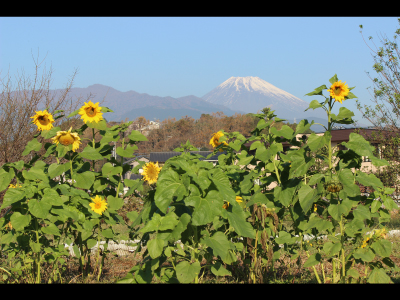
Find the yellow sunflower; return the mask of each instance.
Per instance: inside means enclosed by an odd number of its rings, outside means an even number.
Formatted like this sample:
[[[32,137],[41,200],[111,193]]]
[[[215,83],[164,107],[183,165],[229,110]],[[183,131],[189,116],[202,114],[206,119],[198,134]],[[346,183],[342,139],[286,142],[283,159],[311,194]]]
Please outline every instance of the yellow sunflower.
[[[81,119],[83,120],[85,124],[88,122],[93,122],[97,123],[102,120],[103,120],[102,114],[103,114],[101,111],[102,107],[99,107],[99,102],[95,103],[95,104],[90,101],[87,104],[85,101],[85,105],[84,105],[80,108],[79,113],[81,115]]]
[[[11,184],[7,187],[10,188],[19,188],[23,186],[21,184],[17,185],[19,186]]]
[[[349,93],[349,89],[347,84],[346,86],[346,82],[342,83],[341,80],[332,84],[330,88],[326,91],[330,92],[330,96],[335,99],[336,102],[340,102],[342,105],[342,102]]]
[[[33,119],[32,123],[33,122],[38,127],[38,131],[47,130],[49,130],[54,126],[51,124],[55,122],[52,115],[46,110],[43,111],[36,111],[36,113],[33,117],[29,117]]]
[[[161,169],[158,164],[158,162],[156,163],[149,162],[143,166],[143,170],[142,175],[143,176],[145,181],[146,181],[150,184],[155,183],[157,182],[159,173],[160,173]]]
[[[80,140],[81,140],[77,133],[71,133],[72,127],[67,131],[58,131],[56,137],[52,138],[52,142],[58,145],[60,143],[65,146],[68,146],[72,144],[72,149],[74,152],[78,149],[80,144],[81,144]]]
[[[220,131],[216,132],[218,133],[214,133],[209,143],[211,145],[215,148],[216,147],[220,145],[222,143],[220,142],[219,141],[220,137],[224,136],[224,134]],[[225,145],[229,145],[224,141],[223,144]],[[221,152],[224,150],[220,149],[218,150]]]
[[[235,200],[237,200],[235,201],[239,203],[243,202],[242,199],[242,197],[238,196],[236,196]],[[230,203],[228,202],[226,202],[223,206],[224,209],[227,209],[229,207]]]
[[[102,215],[102,214],[107,208],[107,202],[100,197],[101,196],[96,195],[95,198],[91,198],[94,203],[89,203],[90,206],[93,211],[98,214]]]

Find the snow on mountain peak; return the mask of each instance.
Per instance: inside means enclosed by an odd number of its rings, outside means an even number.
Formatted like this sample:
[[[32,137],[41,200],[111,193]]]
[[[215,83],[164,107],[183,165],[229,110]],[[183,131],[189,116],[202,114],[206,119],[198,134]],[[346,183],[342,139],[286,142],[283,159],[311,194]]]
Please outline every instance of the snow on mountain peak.
[[[262,79],[258,77],[250,76],[244,77],[231,77],[217,87],[222,89],[227,88],[235,87],[236,92],[242,89],[249,91],[255,91],[264,94],[269,95],[273,94],[278,95],[283,95],[288,97],[292,97],[294,96],[278,88]]]

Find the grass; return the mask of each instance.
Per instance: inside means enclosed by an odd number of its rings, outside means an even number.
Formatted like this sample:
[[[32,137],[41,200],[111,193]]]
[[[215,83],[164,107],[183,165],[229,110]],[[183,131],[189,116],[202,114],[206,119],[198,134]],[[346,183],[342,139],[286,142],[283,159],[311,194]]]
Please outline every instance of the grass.
[[[63,267],[58,269],[60,273],[55,279],[52,273],[54,271],[49,264],[44,263],[42,267],[42,283],[47,283],[51,282],[60,283],[114,283],[125,277],[131,268],[142,261],[144,248],[141,253],[130,253],[125,256],[119,256],[113,253],[108,253],[104,254],[104,266],[99,280],[97,281],[96,256],[91,256],[91,265],[90,276],[85,280],[81,277],[81,272],[77,258],[71,257],[66,257],[66,262]],[[282,255],[279,260],[275,261],[274,266],[275,272],[265,269],[263,271],[263,283],[274,283],[278,284],[297,283],[317,283],[317,281],[312,268],[299,267],[296,260],[292,260],[290,256],[284,256]],[[248,276],[249,270],[246,270],[243,263],[239,257],[237,264],[230,266],[225,266],[231,271],[233,276],[217,277],[207,269],[199,282],[204,283],[240,284],[248,283]],[[118,212],[125,221],[126,225],[118,225],[113,228],[121,239],[127,239],[129,236],[129,226],[131,222],[125,214],[136,209],[139,213],[143,206],[143,202],[139,199],[131,197]],[[390,258],[398,266],[400,266],[400,237],[391,237],[387,239],[392,242],[392,254]],[[391,221],[385,224],[388,230],[400,230],[400,215],[398,211],[391,214]],[[0,255],[0,266],[8,270],[13,266],[13,259]],[[400,283],[400,271],[392,271],[388,274],[394,283]],[[332,264],[328,261],[324,266],[326,277],[332,277]],[[0,283],[6,283],[13,282],[13,280],[2,278],[6,273],[0,269]],[[355,265],[356,269],[359,273],[361,277],[364,273],[364,267],[360,265]],[[22,283],[26,282],[26,277],[22,274],[17,278],[16,282]],[[306,253],[302,253],[300,257],[302,266],[307,259]],[[317,271],[322,280],[321,267],[319,263],[316,267]],[[310,248],[309,255],[315,253],[315,248]],[[286,225],[291,226],[286,219]]]

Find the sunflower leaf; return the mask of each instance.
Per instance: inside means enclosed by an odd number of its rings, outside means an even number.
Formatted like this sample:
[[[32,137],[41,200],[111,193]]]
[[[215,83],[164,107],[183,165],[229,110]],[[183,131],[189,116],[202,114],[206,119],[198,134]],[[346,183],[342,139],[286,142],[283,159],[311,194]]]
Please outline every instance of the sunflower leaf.
[[[42,148],[42,144],[35,138],[28,142],[28,143],[25,148],[25,149],[22,154],[22,156],[26,156],[27,155],[32,151],[38,151]]]
[[[76,110],[67,116],[67,118],[73,117],[74,116],[78,114],[79,114],[80,109],[79,109],[77,110]]]

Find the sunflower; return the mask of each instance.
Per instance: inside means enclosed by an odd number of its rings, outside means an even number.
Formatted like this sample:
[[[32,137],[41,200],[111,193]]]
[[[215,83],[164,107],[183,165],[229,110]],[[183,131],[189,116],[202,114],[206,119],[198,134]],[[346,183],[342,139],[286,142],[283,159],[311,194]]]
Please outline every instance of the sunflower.
[[[155,164],[151,162],[149,162],[143,166],[143,169],[142,176],[144,176],[144,180],[147,181],[148,181],[149,184],[156,183],[158,179],[158,174],[160,173],[161,169],[158,164],[158,162]]]
[[[99,107],[99,102],[95,103],[95,104],[90,101],[87,104],[85,101],[85,105],[82,106],[79,111],[79,114],[82,115],[81,118],[84,122],[85,124],[88,122],[93,122],[97,123],[102,120],[103,120],[102,114],[103,114],[101,111],[102,107]]]
[[[102,214],[107,208],[107,202],[100,197],[101,196],[96,195],[95,198],[91,198],[94,203],[89,203],[90,206],[93,211],[98,214],[102,215]]]
[[[224,136],[224,134],[220,131],[216,132],[218,133],[214,133],[209,143],[211,145],[215,148],[216,147],[220,145],[222,143],[220,142],[219,141],[220,137]],[[228,145],[224,140],[223,144],[227,146]],[[221,152],[224,150],[220,149],[218,150]]]
[[[51,124],[55,122],[52,115],[46,110],[43,111],[36,111],[36,113],[33,117],[29,117],[33,119],[32,123],[33,122],[38,127],[38,131],[47,130],[49,130],[54,126]]]
[[[56,137],[52,138],[52,142],[58,145],[60,143],[65,146],[67,146],[72,145],[72,149],[74,152],[79,148],[79,144],[81,144],[80,140],[81,140],[77,133],[71,133],[72,127],[67,131],[58,131]]]
[[[22,187],[21,184],[17,185],[19,186],[11,184],[7,187],[10,188],[18,188]]]
[[[335,99],[336,102],[340,102],[342,105],[342,102],[349,93],[349,89],[347,84],[346,86],[346,82],[342,83],[341,80],[332,84],[330,88],[326,91],[330,92],[330,96]]]
[[[243,202],[242,199],[242,197],[238,196],[236,196],[235,200],[237,200],[235,201],[239,203]],[[230,203],[228,202],[226,202],[223,206],[224,209],[227,209],[228,208]]]

